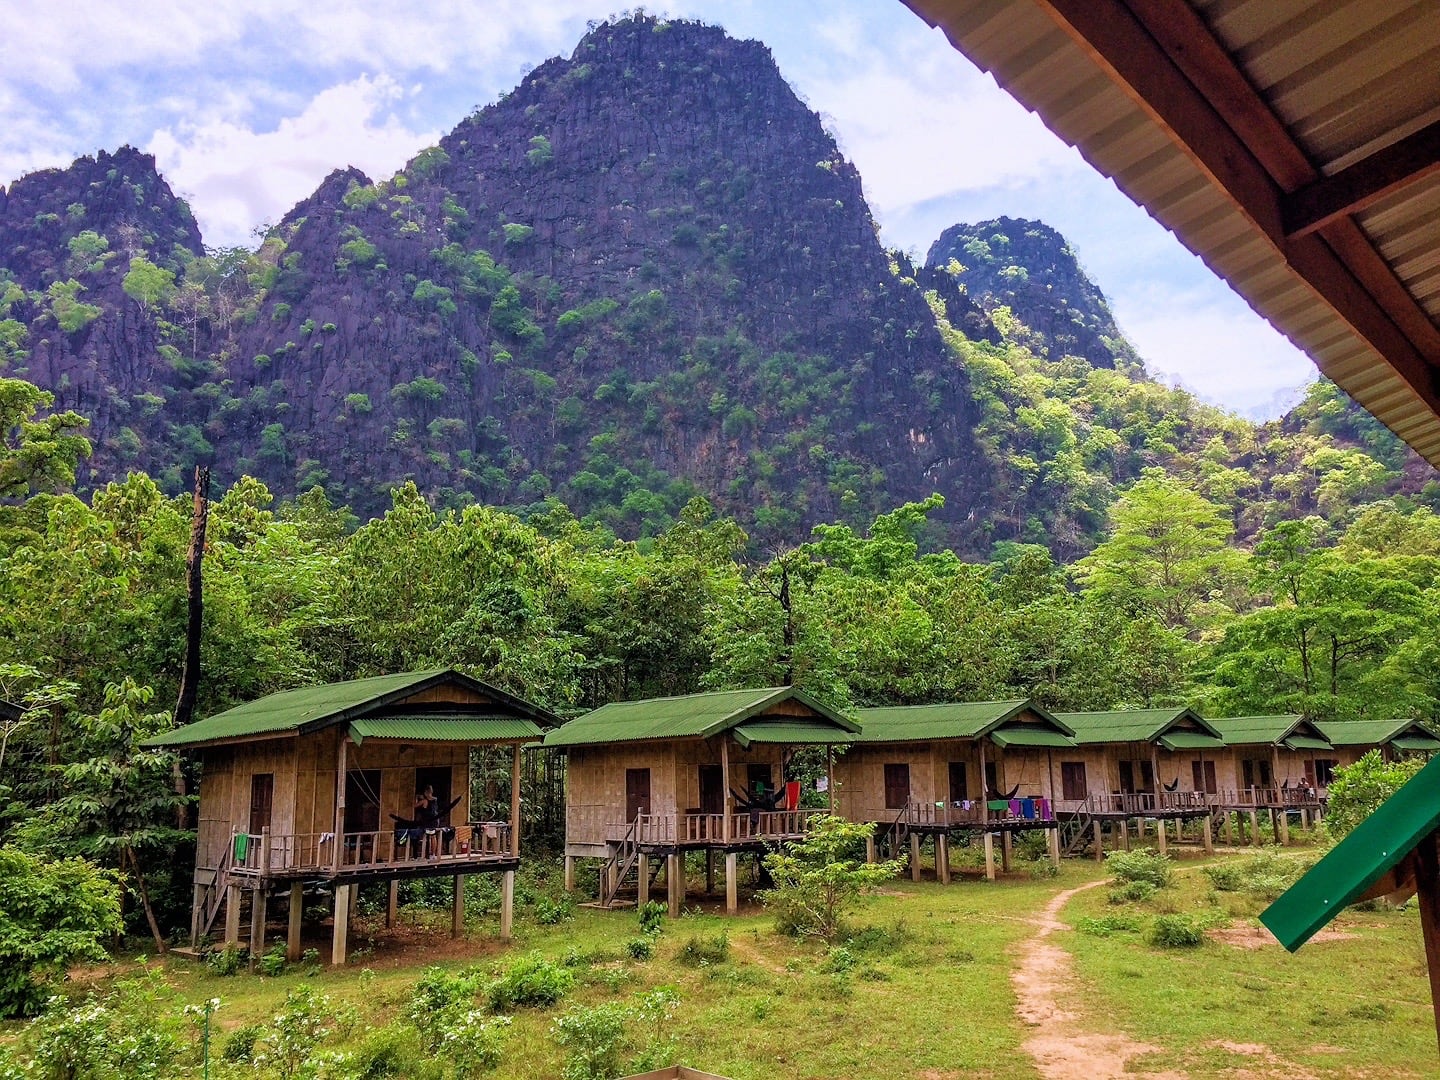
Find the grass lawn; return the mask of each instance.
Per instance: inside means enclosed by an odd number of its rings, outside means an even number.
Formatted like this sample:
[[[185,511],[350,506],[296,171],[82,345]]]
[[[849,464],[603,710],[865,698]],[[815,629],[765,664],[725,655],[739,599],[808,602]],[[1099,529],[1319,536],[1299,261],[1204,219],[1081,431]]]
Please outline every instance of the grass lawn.
[[[1272,941],[1263,944],[1257,916],[1269,900],[1263,893],[1214,890],[1202,866],[1249,856],[1222,855],[1210,860],[1185,859],[1174,884],[1146,903],[1110,904],[1106,886],[1077,895],[1061,914],[1066,923],[1128,915],[1142,924],[1141,932],[1119,932],[1106,936],[1079,932],[1059,935],[1090,990],[1076,1005],[1098,1027],[1117,1024],[1134,1037],[1162,1049],[1134,1063],[1145,1071],[1178,1070],[1196,1077],[1243,1075],[1436,1076],[1436,1038],[1418,916],[1412,905],[1405,910],[1344,911],[1327,932],[1292,956]],[[1159,949],[1144,942],[1144,931],[1158,914],[1188,913],[1215,926],[1200,947]]]

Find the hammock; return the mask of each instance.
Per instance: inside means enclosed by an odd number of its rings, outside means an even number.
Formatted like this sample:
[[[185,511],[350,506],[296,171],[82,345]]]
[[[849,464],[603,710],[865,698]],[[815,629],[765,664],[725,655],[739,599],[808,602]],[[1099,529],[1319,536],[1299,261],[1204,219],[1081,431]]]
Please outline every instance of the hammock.
[[[1021,786],[1018,782],[1008,793],[1001,793],[996,789],[990,789],[986,799],[992,801],[1009,801],[1015,799]]]
[[[446,817],[462,800],[463,796],[457,796],[446,806],[436,813],[434,821],[421,821],[417,819],[407,819],[393,813],[388,816],[396,823],[396,830],[403,830],[434,828],[441,827],[439,823],[441,819]]]
[[[1173,782],[1169,784],[1162,784],[1163,789],[1167,792],[1174,792],[1179,788],[1180,780],[1178,775]]]

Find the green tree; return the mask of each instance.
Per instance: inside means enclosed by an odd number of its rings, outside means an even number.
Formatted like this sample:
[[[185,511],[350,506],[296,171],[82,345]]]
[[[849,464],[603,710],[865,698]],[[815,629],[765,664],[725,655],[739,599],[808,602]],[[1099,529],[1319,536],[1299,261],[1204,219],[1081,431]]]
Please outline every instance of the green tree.
[[[142,256],[134,256],[130,261],[129,270],[122,280],[122,287],[125,293],[146,309],[157,307],[166,303],[175,294],[175,275],[173,271],[159,267]]]
[[[868,864],[864,860],[865,840],[874,834],[874,823],[854,823],[829,815],[816,820],[804,841],[766,855],[763,863],[775,882],[772,888],[761,893],[761,900],[775,913],[777,929],[786,934],[817,938],[828,943],[835,940],[846,930],[844,919],[866,892],[894,878],[903,867],[903,860]]]
[[[1338,840],[1349,833],[1427,764],[1424,758],[1414,757],[1386,763],[1379,750],[1370,750],[1352,765],[1337,769],[1327,790],[1328,804],[1324,821],[1327,834]]]

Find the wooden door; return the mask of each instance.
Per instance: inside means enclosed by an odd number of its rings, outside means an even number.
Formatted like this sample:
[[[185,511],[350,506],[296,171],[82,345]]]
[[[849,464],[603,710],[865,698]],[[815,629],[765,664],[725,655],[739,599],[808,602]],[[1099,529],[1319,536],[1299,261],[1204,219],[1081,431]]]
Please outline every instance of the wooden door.
[[[909,765],[904,763],[886,763],[884,769],[885,805],[887,809],[901,809],[907,806],[910,798],[910,786]]]
[[[964,801],[969,798],[968,789],[967,766],[965,762],[953,762],[948,763],[949,773],[949,798],[952,804]]]
[[[632,821],[640,814],[649,814],[651,810],[651,797],[650,768],[626,769],[626,822]]]
[[[772,779],[772,766],[768,764],[748,764],[747,769],[747,783],[750,796],[767,795],[773,795],[776,790]]]
[[[1067,801],[1083,801],[1088,797],[1088,791],[1085,762],[1061,762],[1061,773],[1062,798]]]
[[[700,812],[706,814],[723,814],[725,794],[723,786],[723,773],[722,766],[717,764],[701,764],[699,768],[699,792]]]
[[[998,798],[1001,793],[999,789],[998,770],[998,764],[994,761],[987,761],[985,767],[985,776],[986,798]]]
[[[248,833],[257,834],[271,825],[273,808],[273,796],[274,778],[273,773],[253,774],[252,779]]]
[[[1119,786],[1122,794],[1134,794],[1136,790],[1134,776],[1133,762],[1127,760],[1123,760],[1118,763],[1119,773]]]
[[[1197,760],[1192,762],[1192,770],[1193,790],[1209,794],[1216,794],[1218,790],[1215,762],[1211,761],[1201,761]]]

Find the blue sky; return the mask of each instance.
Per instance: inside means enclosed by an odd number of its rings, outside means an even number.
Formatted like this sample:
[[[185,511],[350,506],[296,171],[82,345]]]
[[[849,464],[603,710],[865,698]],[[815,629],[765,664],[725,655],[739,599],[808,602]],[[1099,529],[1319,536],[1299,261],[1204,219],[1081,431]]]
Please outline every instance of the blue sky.
[[[259,224],[277,219],[334,168],[354,164],[375,177],[385,177],[479,106],[489,103],[550,55],[570,53],[590,22],[617,12],[591,0],[435,0],[358,4],[351,0],[223,0],[97,4],[83,0],[17,0],[0,45],[0,182],[126,142],[155,153],[162,173],[192,203],[209,245],[244,244]],[[1172,238],[896,0],[674,0],[653,12],[697,18],[769,44],[784,76],[822,117],[861,172],[884,242],[922,255],[945,226],[1004,215],[1043,219],[1066,236],[1152,370],[1214,402],[1258,418],[1277,416],[1315,376],[1313,366]]]

